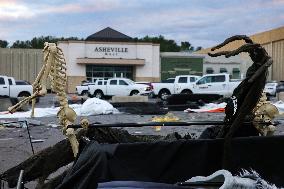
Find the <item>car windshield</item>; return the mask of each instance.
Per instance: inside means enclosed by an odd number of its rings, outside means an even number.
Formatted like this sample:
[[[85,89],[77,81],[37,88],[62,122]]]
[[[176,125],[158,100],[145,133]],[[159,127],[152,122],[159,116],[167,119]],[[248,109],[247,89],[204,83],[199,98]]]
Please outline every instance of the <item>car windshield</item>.
[[[277,85],[277,83],[268,83],[264,86],[269,87],[273,87]]]
[[[135,84],[135,82],[129,79],[125,79],[125,80],[128,84],[133,85]]]

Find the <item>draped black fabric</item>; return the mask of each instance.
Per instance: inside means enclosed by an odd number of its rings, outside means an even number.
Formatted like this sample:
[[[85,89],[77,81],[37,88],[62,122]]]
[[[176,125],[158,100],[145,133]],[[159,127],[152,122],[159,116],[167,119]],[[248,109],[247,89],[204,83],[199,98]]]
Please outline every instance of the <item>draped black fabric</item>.
[[[172,142],[139,143],[109,144],[100,145],[93,141],[88,144],[81,153],[77,161],[70,172],[65,178],[62,184],[58,189],[68,188],[69,189],[85,189],[96,188],[97,183],[112,181],[140,181],[166,183],[172,184],[184,181],[194,176],[207,176],[218,170],[222,169],[223,139],[215,139],[213,140],[180,140]],[[259,173],[264,179],[279,186],[284,186],[284,154],[280,151],[284,145],[284,136],[274,136],[272,137],[252,137],[234,138],[232,141],[232,159],[230,167],[232,167],[231,173],[236,173],[242,169],[253,169]]]

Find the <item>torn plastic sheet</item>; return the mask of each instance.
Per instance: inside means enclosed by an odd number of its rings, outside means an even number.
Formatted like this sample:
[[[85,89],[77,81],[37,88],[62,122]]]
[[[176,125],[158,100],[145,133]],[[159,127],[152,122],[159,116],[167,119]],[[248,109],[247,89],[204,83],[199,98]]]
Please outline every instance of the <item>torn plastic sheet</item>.
[[[216,112],[221,113],[219,112],[224,112],[225,106],[226,108],[227,103],[224,102],[219,104],[214,103],[210,103],[206,104],[198,109],[193,109],[187,108],[189,109],[184,110],[184,112],[196,112],[198,113],[201,112],[199,113],[204,112]]]
[[[214,112],[217,113],[224,112],[226,105],[226,103],[224,102],[219,104],[214,103],[210,103],[206,104],[198,109],[193,109],[187,108],[189,109],[184,110],[184,112],[193,112],[200,113],[204,112],[208,113],[212,112],[213,114]],[[282,101],[278,101],[272,104],[277,107],[277,108],[280,114],[283,113],[284,113],[284,102]]]
[[[99,99],[95,98],[91,98],[87,100],[81,105],[77,104],[68,105],[70,106],[70,107],[74,109],[74,110],[78,116],[86,116],[95,115],[106,114],[119,113],[119,111],[106,101]],[[56,116],[58,111],[59,111],[59,107],[52,107],[50,108],[35,108],[35,116],[33,117],[47,117]],[[31,115],[31,109],[30,111],[22,112],[16,112],[12,114],[5,112],[0,112],[0,119],[3,118],[29,118]]]
[[[250,171],[244,170],[237,176],[233,176],[229,171],[225,170],[220,170],[213,173],[213,174],[206,177],[202,176],[199,176],[193,177],[185,182],[179,184],[182,185],[189,185],[196,183],[201,184],[203,183],[208,185],[213,184],[217,184],[217,183],[221,184],[220,189],[263,189],[276,189],[278,188],[274,185],[269,183],[262,179],[259,174],[255,171]]]
[[[280,100],[280,101],[275,102],[274,104],[277,108],[280,114],[283,113],[284,113],[284,102]]]

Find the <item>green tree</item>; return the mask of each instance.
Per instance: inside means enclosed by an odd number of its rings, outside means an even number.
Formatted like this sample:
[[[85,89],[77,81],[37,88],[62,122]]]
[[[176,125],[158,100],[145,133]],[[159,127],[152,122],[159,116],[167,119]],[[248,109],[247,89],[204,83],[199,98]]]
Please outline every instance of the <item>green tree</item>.
[[[9,43],[5,40],[0,40],[0,47],[3,48],[7,48],[8,44]]]
[[[17,40],[16,43],[15,41],[11,47],[12,48],[32,48],[31,43],[29,40],[25,41],[21,41]]]
[[[191,46],[192,47],[190,43],[186,41],[182,42],[181,43],[181,51],[190,51]]]
[[[164,36],[161,35],[157,37],[152,37],[146,36],[143,38],[137,40],[137,38],[135,39],[134,40],[142,42],[146,42],[159,43],[160,45],[160,51],[163,52],[179,52],[181,48],[180,49],[180,45],[179,47],[174,40],[165,39]]]
[[[84,40],[77,37],[71,37],[65,38],[63,37],[59,38],[52,36],[41,36],[39,37],[34,37],[32,40],[22,41],[17,40],[16,43],[15,41],[11,47],[12,48],[26,48],[43,49],[44,47],[44,43],[46,42],[53,43],[57,43],[58,41],[71,40]]]

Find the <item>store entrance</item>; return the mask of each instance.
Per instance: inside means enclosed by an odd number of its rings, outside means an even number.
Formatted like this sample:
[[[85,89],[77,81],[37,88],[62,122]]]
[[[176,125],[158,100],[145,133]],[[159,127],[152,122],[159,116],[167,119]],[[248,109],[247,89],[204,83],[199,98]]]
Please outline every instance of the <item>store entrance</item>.
[[[111,78],[116,77],[126,78],[133,79],[133,66],[112,66],[94,65],[86,65],[86,74],[87,80],[91,82],[95,82],[98,79],[107,79]]]

